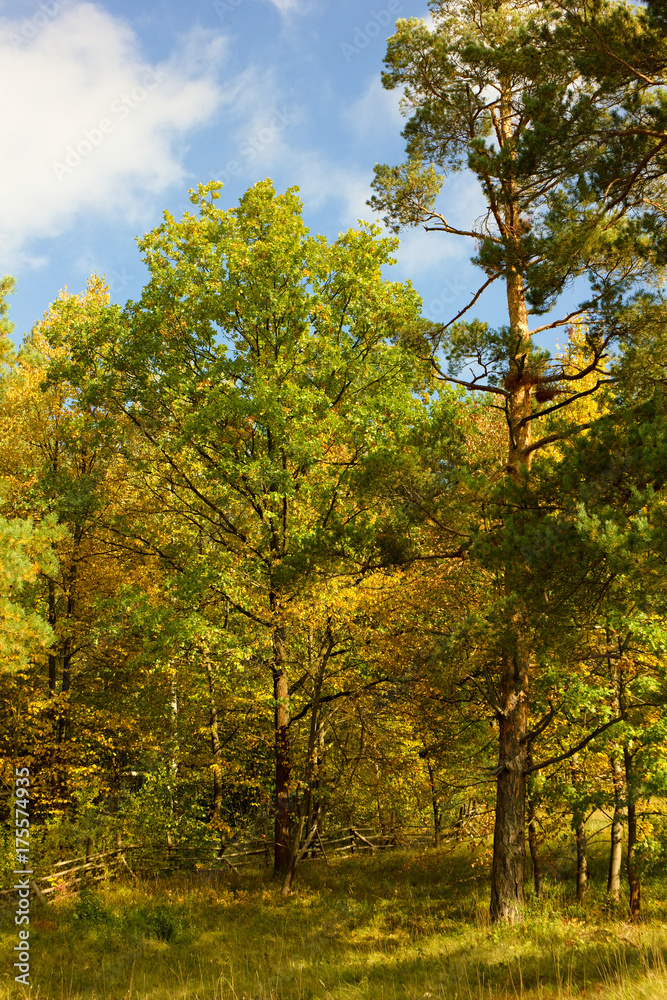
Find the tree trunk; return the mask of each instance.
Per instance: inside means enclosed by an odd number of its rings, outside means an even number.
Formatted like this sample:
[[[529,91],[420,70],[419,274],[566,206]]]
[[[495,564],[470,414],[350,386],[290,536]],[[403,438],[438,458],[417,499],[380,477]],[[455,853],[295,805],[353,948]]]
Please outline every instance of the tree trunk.
[[[641,886],[636,861],[637,826],[636,791],[634,783],[633,764],[634,756],[626,743],[624,747],[624,759],[627,794],[627,816],[628,832],[626,861],[629,887],[629,905],[630,915],[633,920],[639,920],[641,913]]]
[[[316,819],[311,819],[311,826],[314,821],[317,828],[317,836],[321,839],[324,832],[325,790],[322,778],[324,766],[325,742],[325,732],[324,723],[321,719],[318,729],[318,751],[316,761],[316,767],[313,785],[313,813]],[[317,850],[313,847],[313,851]]]
[[[588,862],[585,807],[576,801],[573,807],[572,826],[575,836],[577,858],[576,879],[576,899],[579,904],[583,904],[587,888],[588,874]],[[575,753],[571,763],[571,781],[574,789],[585,787],[585,780],[580,768],[579,755]]]
[[[170,809],[172,816],[176,811],[177,806],[176,799],[176,790],[178,774],[179,734],[179,711],[178,694],[175,675],[171,672],[170,681],[170,703],[168,752],[169,781],[168,786]]]
[[[435,785],[435,777],[433,768],[429,759],[427,757],[427,766],[431,791],[432,806],[434,821],[434,847],[437,849],[440,845],[441,834],[442,816],[436,794]]]
[[[213,791],[211,811],[211,819],[216,829],[220,832],[220,825],[223,791],[223,781],[222,748],[219,733],[215,683],[211,663],[205,656],[205,667],[207,675],[209,694],[210,720],[210,734],[213,759]],[[220,833],[221,841],[219,849],[223,849],[222,833]]]
[[[620,900],[620,880],[622,859],[623,826],[622,803],[622,786],[623,782],[620,763],[615,756],[611,761],[612,769],[612,778],[614,790],[614,809],[611,832],[610,857],[607,891],[610,897],[615,901]]]
[[[289,733],[289,696],[286,647],[283,627],[279,627],[274,630],[273,637],[274,662],[273,667],[274,700],[275,704],[274,726],[275,732],[275,786],[274,855],[274,873],[285,877],[290,869],[291,854],[290,835],[290,779],[291,775]]]
[[[378,762],[374,760],[373,764],[376,780],[376,799],[378,819],[378,824],[383,835],[387,835],[387,824],[383,808],[382,807],[380,793],[380,774]]]
[[[296,869],[298,862],[305,856],[317,834],[317,822],[314,823],[309,833],[301,846],[301,842],[303,833],[304,817],[302,816],[300,821],[298,834],[295,838],[294,845],[292,849],[288,869],[284,876],[283,884],[281,894],[283,898],[288,897],[290,892]]]
[[[501,660],[501,702],[498,707],[499,733],[499,748],[490,912],[492,922],[514,922],[521,919],[524,901],[526,782],[529,682],[529,651],[525,638],[526,624],[519,609],[513,615]],[[528,317],[520,252],[520,220],[514,182],[510,179],[507,186],[507,201],[503,209],[502,228],[507,248],[506,293],[512,340],[506,386],[509,393],[506,411],[508,426],[508,450],[507,471],[518,484],[531,466],[531,453],[527,451],[532,439],[530,422],[532,386],[526,361],[530,350]],[[510,101],[511,85],[506,81],[501,84],[501,105],[498,137],[501,144],[512,141],[512,110]],[[505,592],[508,599],[515,590],[512,584],[514,566],[509,562],[505,568]]]
[[[576,897],[578,903],[583,904],[587,887],[588,868],[587,849],[587,840],[584,817],[580,814],[575,817],[575,830],[577,857],[576,884]]]
[[[57,617],[55,587],[54,581],[48,578],[48,621],[55,634],[57,622]],[[52,697],[56,694],[57,674],[57,658],[55,654],[50,652],[48,656],[48,663],[49,677],[48,681],[49,691],[49,696]]]
[[[528,797],[528,836],[533,875],[533,881],[535,895],[539,900],[541,893],[543,873],[538,848],[537,817],[537,801],[535,796]]]
[[[490,916],[493,922],[504,921],[512,924],[521,918],[524,902],[525,851],[525,814],[527,747],[526,740],[528,711],[527,706],[528,657],[522,643],[518,642],[516,647],[503,653],[498,773],[492,871]]]

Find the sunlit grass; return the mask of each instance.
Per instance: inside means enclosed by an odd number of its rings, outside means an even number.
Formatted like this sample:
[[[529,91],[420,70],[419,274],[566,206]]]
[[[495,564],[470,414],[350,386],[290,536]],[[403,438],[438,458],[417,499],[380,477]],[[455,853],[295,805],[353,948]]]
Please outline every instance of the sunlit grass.
[[[265,871],[247,875],[224,874],[215,887],[205,887],[192,875],[132,887],[117,885],[34,909],[31,933],[31,993],[14,983],[9,954],[15,941],[8,910],[2,937],[5,958],[0,988],[1,1000],[28,996],[42,1000],[350,1000],[415,1000],[428,997],[448,1000],[573,1000],[580,997],[607,1000],[667,1000],[667,932],[655,881],[647,906],[658,915],[638,928],[611,914],[595,881],[585,911],[573,904],[573,885],[548,884],[542,901],[530,900],[524,924],[511,928],[489,926],[487,915],[488,892],[483,864],[472,868],[470,854],[462,848],[458,852],[387,853],[375,858],[346,858],[326,866],[320,862],[303,865],[290,900],[282,901],[277,883]]]

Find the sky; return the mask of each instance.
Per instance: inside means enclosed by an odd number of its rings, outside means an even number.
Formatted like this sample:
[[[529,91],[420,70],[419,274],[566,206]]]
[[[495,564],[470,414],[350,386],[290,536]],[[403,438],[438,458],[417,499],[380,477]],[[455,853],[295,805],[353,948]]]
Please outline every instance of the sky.
[[[0,0],[0,88],[3,95],[0,202],[0,272],[14,275],[18,284],[9,306],[18,342],[64,288],[80,293],[92,272],[107,276],[113,302],[139,297],[147,276],[135,239],[160,224],[165,209],[178,218],[192,208],[187,191],[214,178],[225,183],[218,206],[231,208],[250,185],[269,176],[278,190],[299,186],[308,227],[332,239],[362,219],[378,221],[367,205],[375,162],[397,164],[405,158],[399,93],[383,91],[380,78],[387,41],[398,17],[427,17],[426,0],[184,0],[82,2],[78,0]],[[450,319],[466,304],[484,279],[470,263],[468,240],[416,229],[403,233],[391,279],[411,279],[423,298],[425,316],[438,321]],[[482,214],[483,202],[473,179],[464,172],[447,179],[442,201],[451,223],[464,226]],[[477,305],[473,313],[497,326],[506,321],[502,297],[491,291]]]

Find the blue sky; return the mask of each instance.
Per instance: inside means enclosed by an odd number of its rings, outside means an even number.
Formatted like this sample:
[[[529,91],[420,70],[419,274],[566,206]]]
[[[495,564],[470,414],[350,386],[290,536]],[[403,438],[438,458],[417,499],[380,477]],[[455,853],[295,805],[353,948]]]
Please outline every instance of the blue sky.
[[[177,216],[190,209],[188,189],[213,178],[225,181],[220,206],[229,207],[255,181],[270,176],[279,190],[299,185],[308,226],[332,239],[343,230],[373,216],[366,204],[375,162],[399,163],[403,157],[399,95],[382,90],[380,76],[387,39],[398,17],[426,17],[426,0],[188,0],[80,2],[76,0],[0,0],[0,85],[5,96],[0,153],[0,270],[18,278],[10,312],[19,341],[64,287],[80,292],[92,271],[107,275],[114,302],[138,296],[146,276],[134,238],[159,224],[165,209]],[[424,312],[434,320],[450,318],[465,304],[482,280],[470,263],[467,241],[417,229],[404,234],[392,278],[411,278],[424,298]],[[483,206],[473,181],[462,173],[448,181],[442,198],[453,223],[468,224],[481,214]],[[498,325],[505,319],[502,296],[496,293],[481,300],[475,314]]]

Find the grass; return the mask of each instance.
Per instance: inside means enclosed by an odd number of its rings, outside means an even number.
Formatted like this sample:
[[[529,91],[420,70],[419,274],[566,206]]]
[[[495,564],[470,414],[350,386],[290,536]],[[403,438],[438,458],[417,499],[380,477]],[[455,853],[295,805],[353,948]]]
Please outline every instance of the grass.
[[[16,942],[11,911],[7,910],[1,938],[5,958],[0,967],[0,999],[29,997],[41,1000],[332,1000],[575,1000],[667,1000],[667,924],[660,880],[647,886],[649,919],[638,928],[611,914],[594,887],[585,912],[573,904],[569,885],[549,884],[541,901],[529,901],[524,924],[511,928],[489,926],[487,914],[488,886],[480,867],[472,868],[470,854],[462,848],[456,852],[388,852],[375,858],[345,858],[329,865],[304,863],[290,900],[280,899],[279,885],[265,873],[222,875],[216,885],[206,887],[193,874],[136,886],[115,885],[40,907],[32,900],[30,991],[13,982],[10,953]]]

